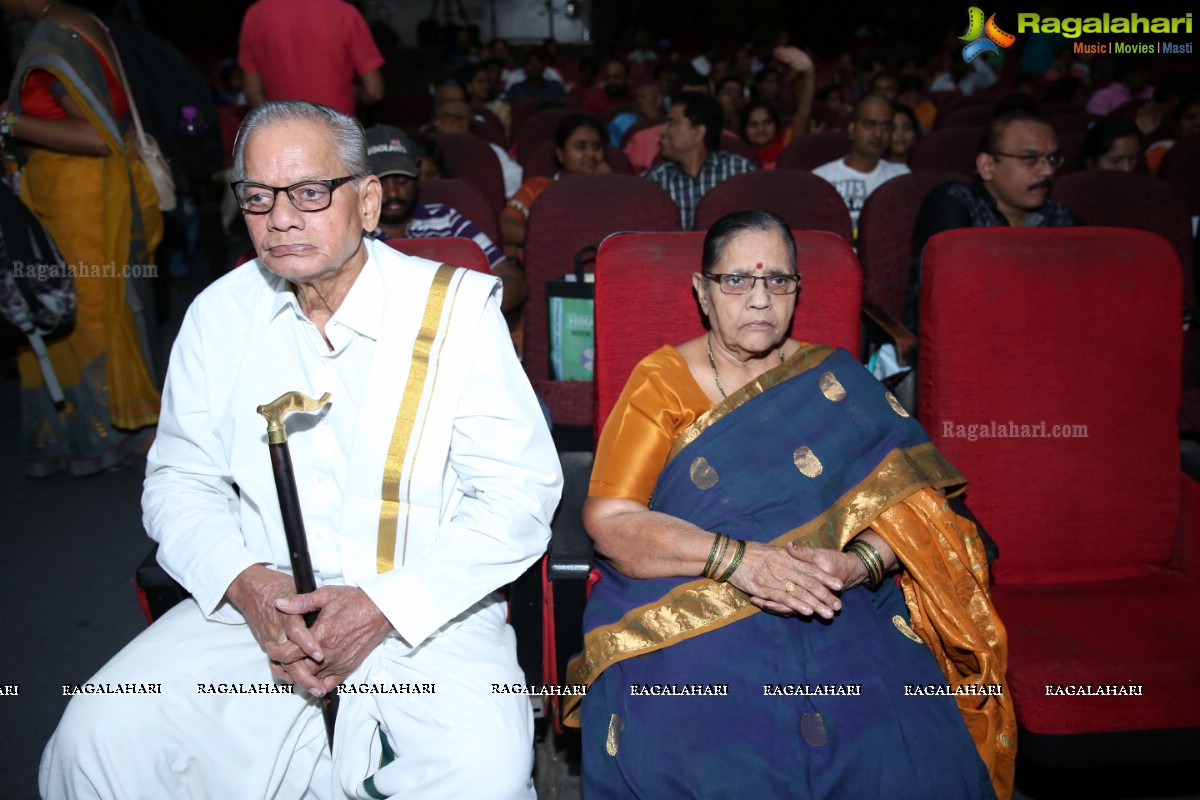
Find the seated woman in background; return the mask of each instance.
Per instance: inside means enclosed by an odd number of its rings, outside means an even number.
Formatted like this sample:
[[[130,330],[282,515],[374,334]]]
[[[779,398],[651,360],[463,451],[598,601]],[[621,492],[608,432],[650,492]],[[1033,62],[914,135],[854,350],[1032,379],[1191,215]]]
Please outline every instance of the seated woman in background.
[[[1181,99],[1175,108],[1174,115],[1175,138],[1162,140],[1152,143],[1147,149],[1145,156],[1151,173],[1157,175],[1166,154],[1175,144],[1177,140],[1200,133],[1200,95],[1191,95]]]
[[[769,102],[758,100],[747,105],[743,113],[741,131],[742,139],[754,147],[764,169],[776,169],[780,154],[792,139],[792,128],[782,128],[777,112]]]
[[[890,162],[908,164],[920,135],[920,126],[915,113],[912,109],[904,105],[896,104],[894,108],[894,115],[892,137],[890,147],[885,159]]]
[[[948,510],[940,489],[960,490],[964,482],[906,411],[845,351],[788,339],[800,282],[794,240],[784,220],[766,212],[742,210],[718,219],[705,237],[701,270],[691,280],[710,331],[699,338],[649,354],[634,371],[601,434],[583,517],[597,548],[599,576],[586,606],[584,651],[568,667],[568,683],[591,685],[582,702],[583,791],[585,797],[1008,797],[1012,785],[1017,730],[1009,697],[906,696],[906,686],[1002,684],[1006,660],[1006,634],[988,597],[988,563],[974,525]],[[685,697],[657,697],[663,687],[723,687]]]
[[[1139,158],[1140,142],[1139,130],[1133,121],[1125,117],[1109,115],[1101,118],[1092,123],[1087,132],[1082,145],[1079,158],[1081,168],[1087,170],[1110,170],[1133,172],[1137,166]]]
[[[525,180],[500,215],[501,234],[506,254],[513,255],[524,246],[526,225],[533,203],[549,185],[565,174],[598,174],[611,172],[605,157],[604,127],[600,121],[590,114],[579,112],[567,115],[560,122],[555,133],[555,154],[560,170],[553,177],[537,176]]]

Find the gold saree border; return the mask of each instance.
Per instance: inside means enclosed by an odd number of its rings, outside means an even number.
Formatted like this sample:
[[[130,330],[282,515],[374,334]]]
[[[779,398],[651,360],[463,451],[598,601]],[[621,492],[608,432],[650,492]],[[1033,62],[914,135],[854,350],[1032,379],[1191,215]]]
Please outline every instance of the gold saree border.
[[[607,668],[624,659],[652,652],[735,622],[759,611],[741,591],[730,585],[699,578],[672,589],[658,601],[630,610],[620,620],[592,631],[585,636],[583,652],[567,665],[567,683],[590,685]],[[769,543],[780,546],[791,539],[799,545],[816,548],[841,549],[882,513],[922,487],[937,489],[964,484],[964,479],[931,442],[890,451],[872,473],[838,499],[828,510],[801,526],[786,532]],[[568,724],[578,724],[578,698],[566,698],[563,715]]]
[[[668,455],[667,463],[709,428],[753,398],[803,372],[816,367],[835,353],[835,348],[824,345],[801,344],[801,348],[783,364],[773,368],[736,391],[706,412],[678,435]]]
[[[457,268],[443,263],[437,270],[432,282],[416,339],[413,346],[409,372],[388,448],[383,474],[381,490],[382,497],[377,540],[377,572],[382,573],[394,568],[400,504],[400,484],[403,467],[429,372],[430,355],[439,327],[451,279]]]

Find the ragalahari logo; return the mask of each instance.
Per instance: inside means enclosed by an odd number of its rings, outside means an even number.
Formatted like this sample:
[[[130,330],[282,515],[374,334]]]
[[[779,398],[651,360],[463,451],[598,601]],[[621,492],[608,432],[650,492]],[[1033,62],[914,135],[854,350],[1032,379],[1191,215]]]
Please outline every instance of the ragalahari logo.
[[[1000,48],[1009,48],[1015,41],[1015,36],[1000,29],[995,22],[995,13],[988,17],[985,24],[983,11],[978,7],[969,7],[968,29],[959,39],[968,43],[963,47],[962,56],[965,62],[969,63],[984,52],[999,53]]]

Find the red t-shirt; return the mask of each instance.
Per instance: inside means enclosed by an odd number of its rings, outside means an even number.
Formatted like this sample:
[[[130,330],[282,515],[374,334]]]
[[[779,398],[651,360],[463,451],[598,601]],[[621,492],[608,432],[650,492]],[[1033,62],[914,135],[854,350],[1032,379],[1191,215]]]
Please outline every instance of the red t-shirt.
[[[344,0],[259,0],[247,10],[242,27],[239,46],[239,64],[245,71],[259,74],[267,99],[300,99],[327,105],[349,115],[354,115],[354,78],[381,67],[384,61],[361,14]]]

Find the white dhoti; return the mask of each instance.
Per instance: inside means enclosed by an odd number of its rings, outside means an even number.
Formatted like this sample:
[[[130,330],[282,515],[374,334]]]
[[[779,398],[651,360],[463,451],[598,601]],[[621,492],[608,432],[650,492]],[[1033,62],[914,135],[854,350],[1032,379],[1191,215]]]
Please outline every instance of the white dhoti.
[[[90,686],[161,685],[161,694],[81,694],[73,697],[43,757],[39,781],[44,798],[214,798],[412,798],[533,798],[531,702],[522,695],[493,693],[492,686],[525,682],[516,664],[513,630],[504,623],[505,606],[500,600],[430,639],[409,655],[400,654],[391,639],[376,649],[342,686],[367,691],[341,694],[332,758],[318,702],[300,689],[294,694],[252,692],[274,682],[267,659],[247,627],[206,620],[196,603],[187,599],[138,636],[89,681]]]

